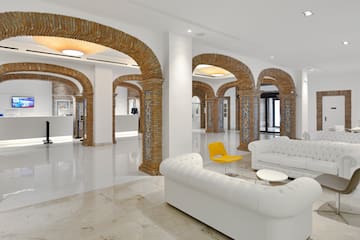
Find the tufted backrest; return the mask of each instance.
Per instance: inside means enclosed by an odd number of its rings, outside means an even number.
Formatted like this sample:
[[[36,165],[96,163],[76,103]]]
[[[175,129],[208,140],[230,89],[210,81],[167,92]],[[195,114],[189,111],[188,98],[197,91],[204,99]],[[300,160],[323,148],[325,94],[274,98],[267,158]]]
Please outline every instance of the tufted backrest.
[[[337,142],[344,142],[349,143],[360,144],[360,133],[343,132],[335,131],[317,131],[309,134],[311,140],[332,141]]]
[[[258,152],[267,153],[265,152],[283,154],[290,156],[300,157],[307,158],[311,158],[317,160],[336,162],[337,161],[344,156],[355,153],[358,153],[360,150],[360,145],[354,144],[350,144],[338,142],[322,141],[310,141],[296,140],[286,139],[278,140],[275,139],[271,140],[264,140],[256,141],[250,144],[249,149],[250,151],[254,151],[256,148]]]
[[[321,187],[314,179],[304,177],[299,178],[285,185],[279,186],[268,186],[251,182],[238,178],[230,177],[210,170],[204,169],[197,164],[200,155],[196,153],[192,153],[173,158],[169,158],[163,161],[160,166],[160,171],[162,175],[174,181],[195,189],[200,192],[204,192],[211,197],[217,198],[229,203],[254,211],[262,215],[280,218],[285,217],[290,217],[302,212],[305,208],[309,208],[315,199],[319,197],[321,193]],[[186,158],[193,160],[186,161]]]

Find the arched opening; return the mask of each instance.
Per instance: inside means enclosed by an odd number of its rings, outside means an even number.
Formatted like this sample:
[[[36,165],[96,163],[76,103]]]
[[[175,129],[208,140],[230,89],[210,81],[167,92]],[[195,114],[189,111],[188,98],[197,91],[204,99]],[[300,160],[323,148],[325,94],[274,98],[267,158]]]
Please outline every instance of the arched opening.
[[[231,87],[235,87],[238,89],[236,96],[239,96],[239,104],[238,108],[240,109],[238,119],[239,117],[240,133],[240,144],[238,149],[243,150],[247,150],[247,147],[250,142],[258,138],[258,125],[256,124],[258,115],[258,94],[255,90],[254,85],[254,78],[249,68],[245,64],[238,60],[231,57],[219,54],[201,54],[193,58],[193,73],[197,66],[204,64],[219,67],[229,72],[234,76],[236,80],[231,82],[226,83],[224,87],[220,88],[217,93],[217,97],[213,102],[208,101],[207,106],[207,112],[216,111],[215,119],[211,119],[214,121],[208,122],[208,126],[210,125],[215,126],[215,131],[219,131],[220,128],[224,126],[222,121],[223,117],[223,109],[224,111],[223,99],[226,90]]]
[[[280,135],[285,136],[292,138],[296,138],[296,91],[293,79],[289,74],[284,71],[280,69],[273,68],[269,68],[262,71],[259,75],[257,83],[257,89],[261,91],[261,85],[271,85],[277,88],[279,93],[278,96],[280,108]],[[276,99],[275,95],[274,97],[275,101]]]
[[[193,80],[192,85],[192,94],[193,98],[195,96],[199,98],[199,114],[197,115],[193,115],[193,121],[195,117],[199,117],[200,123],[200,129],[207,129],[207,118],[208,114],[206,110],[206,103],[208,99],[214,99],[215,95],[213,90],[211,86],[203,82]]]
[[[87,146],[93,146],[93,120],[92,122],[93,114],[93,90],[92,85],[89,79],[82,73],[76,70],[69,68],[57,65],[52,64],[36,63],[10,63],[6,64],[0,65],[0,79],[5,79],[2,81],[20,80],[16,78],[12,79],[10,78],[15,74],[21,72],[31,72],[48,73],[57,74],[72,78],[77,81],[81,84],[83,90],[82,95],[86,103],[85,118],[85,131],[83,144]],[[34,79],[35,77],[39,77],[38,81],[39,80],[43,80],[66,83],[74,88],[74,83],[70,80],[64,78],[60,78],[55,76],[48,76],[40,74],[34,74],[24,73],[26,74],[15,75],[18,77],[31,77],[28,79]]]
[[[142,76],[138,74],[133,74],[131,75],[124,75],[117,78],[115,80],[113,83],[113,95],[114,93],[113,102],[113,142],[116,143],[116,132],[131,130],[133,130],[136,128],[139,133],[143,133],[144,117],[144,107],[143,109],[144,94],[142,88],[134,83],[131,83],[132,80],[137,82],[142,80]],[[129,119],[122,119],[127,122],[131,122],[138,126],[125,126],[120,130],[119,128],[122,122],[121,123],[122,118],[131,118]],[[119,89],[119,87],[124,89],[127,92],[117,92]],[[122,99],[116,99],[121,95]],[[118,106],[120,102],[121,106]]]
[[[201,102],[199,97],[197,96],[193,96],[192,99],[192,129],[200,129],[201,127],[201,117],[200,119],[201,111]]]
[[[153,175],[159,174],[159,165],[162,159],[162,125],[161,121],[162,117],[162,73],[160,64],[157,58],[153,52],[145,43],[134,37],[116,29],[90,21],[73,17],[47,13],[25,12],[8,12],[0,14],[0,40],[18,36],[47,36],[68,38],[86,41],[105,46],[123,53],[129,56],[136,61],[140,68],[143,79],[142,81],[144,93],[144,105],[147,111],[147,116],[144,120],[144,129],[143,146],[144,152],[142,165],[138,168],[143,171]],[[89,124],[87,145],[92,145],[93,143],[91,124]],[[93,103],[91,98],[87,95],[88,108],[93,107],[88,105]],[[92,115],[88,114],[88,122],[93,121]]]

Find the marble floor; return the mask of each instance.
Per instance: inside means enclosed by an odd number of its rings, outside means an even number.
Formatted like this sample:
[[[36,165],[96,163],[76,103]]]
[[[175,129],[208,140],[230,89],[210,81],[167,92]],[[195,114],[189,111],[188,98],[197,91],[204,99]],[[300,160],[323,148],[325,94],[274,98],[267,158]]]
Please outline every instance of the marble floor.
[[[9,148],[0,148],[0,238],[5,240],[22,239],[52,240],[61,239],[98,239],[102,240],[130,239],[216,239],[220,240],[229,238],[170,206],[164,202],[163,177],[149,177],[136,170],[141,160],[141,137],[117,139],[119,144],[92,148],[84,147],[76,143],[67,143],[55,144],[48,147],[43,145]],[[231,170],[239,173],[241,177],[253,182],[255,174],[250,168],[250,157],[248,153],[237,151],[239,132],[232,132],[216,134],[205,134],[201,131],[193,131],[193,151],[199,152],[204,156],[206,168],[223,173],[223,167],[208,161],[206,145],[212,141],[223,141],[231,154],[243,154],[245,160],[231,166]],[[335,216],[313,212],[313,240],[354,240],[360,238],[360,217],[345,216],[350,223],[348,226]],[[320,199],[314,204],[313,209],[326,208],[326,203],[336,198],[332,192],[324,191]],[[356,210],[360,206],[359,201],[349,196],[343,196],[343,206],[351,206]]]

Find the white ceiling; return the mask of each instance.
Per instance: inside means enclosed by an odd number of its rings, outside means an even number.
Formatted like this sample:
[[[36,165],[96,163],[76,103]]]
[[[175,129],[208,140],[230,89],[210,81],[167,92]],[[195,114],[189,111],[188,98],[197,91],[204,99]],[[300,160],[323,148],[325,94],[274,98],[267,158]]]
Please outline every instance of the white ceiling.
[[[360,0],[354,0],[301,0],[297,1],[291,0],[228,0],[224,1],[206,0],[150,0],[109,0],[95,1],[90,4],[88,0],[52,0],[52,2],[98,16],[140,25],[156,30],[186,33],[187,28],[193,29],[193,36],[225,50],[230,50],[243,55],[251,56],[277,64],[297,69],[310,68],[315,68],[320,70],[343,69],[344,71],[358,69],[358,61],[360,54],[360,32],[357,25],[360,21]],[[305,18],[301,12],[309,9],[315,12],[313,16]],[[351,42],[350,46],[345,46],[341,43],[346,40]],[[206,33],[201,37],[197,37],[198,33]],[[275,56],[272,61],[269,56]]]
[[[244,55],[271,62],[275,64],[296,69],[313,68],[318,72],[360,73],[359,61],[360,53],[360,32],[357,25],[360,21],[360,0],[297,0],[228,0],[224,1],[206,0],[150,0],[110,0],[92,1],[90,5],[88,0],[52,0],[51,3],[56,4],[100,17],[142,26],[151,30],[162,32],[174,32],[188,34],[187,29],[191,28],[194,41],[209,43],[220,49],[231,51],[236,55]],[[99,57],[111,59],[118,58],[122,61],[129,61],[128,56],[115,52],[108,52]],[[315,15],[305,18],[301,12],[309,9],[313,11]],[[345,40],[351,42],[347,47],[341,43]],[[44,2],[50,3],[45,0],[38,0]],[[131,65],[135,62],[127,62]],[[272,60],[270,56],[275,56]]]

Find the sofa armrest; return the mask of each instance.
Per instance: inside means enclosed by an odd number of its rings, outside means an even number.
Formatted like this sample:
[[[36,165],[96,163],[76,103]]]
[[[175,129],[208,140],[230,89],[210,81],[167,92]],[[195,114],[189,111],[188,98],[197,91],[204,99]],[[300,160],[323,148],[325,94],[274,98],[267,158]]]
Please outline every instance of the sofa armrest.
[[[307,208],[312,206],[313,202],[319,198],[322,192],[322,188],[318,182],[311,178],[305,177],[300,177],[289,183],[285,185],[264,189],[261,194],[261,198],[259,200],[259,207],[258,209],[259,213],[277,218],[290,217],[294,216],[303,211]]]

